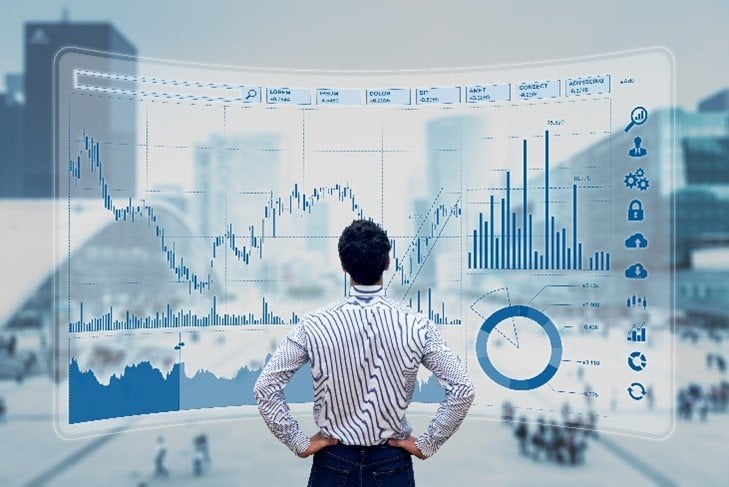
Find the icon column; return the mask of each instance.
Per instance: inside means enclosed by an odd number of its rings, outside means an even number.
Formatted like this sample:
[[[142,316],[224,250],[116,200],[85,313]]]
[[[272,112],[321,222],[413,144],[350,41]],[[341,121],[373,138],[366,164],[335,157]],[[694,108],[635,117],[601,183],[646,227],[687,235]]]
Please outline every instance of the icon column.
[[[635,106],[630,113],[630,119],[624,130],[626,134],[630,132],[630,137],[626,141],[625,159],[633,169],[626,172],[623,179],[624,186],[630,193],[638,193],[626,201],[624,217],[627,222],[627,231],[624,241],[624,247],[629,263],[624,272],[624,276],[628,283],[628,295],[625,302],[633,322],[631,329],[627,331],[626,340],[630,347],[624,363],[631,377],[625,389],[629,399],[638,402],[649,396],[651,389],[646,386],[643,371],[648,367],[649,359],[644,351],[634,348],[646,344],[648,338],[646,320],[634,319],[639,315],[647,319],[646,314],[648,303],[645,294],[645,285],[639,285],[649,278],[646,256],[649,245],[648,234],[645,230],[649,215],[645,205],[644,196],[650,187],[646,158],[649,150],[643,137],[638,133],[648,120],[648,110],[642,106]]]

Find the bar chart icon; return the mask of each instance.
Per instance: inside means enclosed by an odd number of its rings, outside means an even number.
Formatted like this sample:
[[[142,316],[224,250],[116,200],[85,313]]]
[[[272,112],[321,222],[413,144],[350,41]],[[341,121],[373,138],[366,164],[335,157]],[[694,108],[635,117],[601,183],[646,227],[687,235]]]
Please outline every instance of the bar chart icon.
[[[626,299],[626,307],[631,308],[635,307],[636,308],[642,308],[645,310],[647,307],[647,300],[645,296],[638,296],[634,294],[627,298]]]
[[[639,326],[641,327],[633,326],[628,333],[627,340],[631,342],[646,342],[646,329],[645,325]]]

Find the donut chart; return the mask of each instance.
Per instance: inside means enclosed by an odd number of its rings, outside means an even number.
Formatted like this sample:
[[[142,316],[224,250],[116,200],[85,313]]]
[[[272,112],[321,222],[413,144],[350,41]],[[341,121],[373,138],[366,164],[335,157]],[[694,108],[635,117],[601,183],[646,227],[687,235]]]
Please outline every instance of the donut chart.
[[[524,305],[510,305],[498,310],[485,319],[479,330],[476,341],[476,353],[479,364],[488,377],[501,386],[514,390],[531,390],[542,386],[552,379],[556,373],[562,358],[562,342],[558,330],[549,317],[537,309]],[[531,320],[541,327],[547,335],[551,349],[550,359],[544,369],[539,373],[531,378],[519,379],[509,377],[497,370],[487,353],[487,345],[490,333],[504,320],[516,317],[521,317]]]

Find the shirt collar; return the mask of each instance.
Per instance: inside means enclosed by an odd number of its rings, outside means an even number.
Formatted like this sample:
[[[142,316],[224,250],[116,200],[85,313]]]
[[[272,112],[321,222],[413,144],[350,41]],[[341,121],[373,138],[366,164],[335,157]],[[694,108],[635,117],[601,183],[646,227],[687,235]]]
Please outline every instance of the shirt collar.
[[[352,297],[369,301],[372,297],[380,296],[380,297],[385,295],[385,289],[383,285],[375,284],[377,285],[359,285],[354,286],[350,286],[349,291],[349,296]]]

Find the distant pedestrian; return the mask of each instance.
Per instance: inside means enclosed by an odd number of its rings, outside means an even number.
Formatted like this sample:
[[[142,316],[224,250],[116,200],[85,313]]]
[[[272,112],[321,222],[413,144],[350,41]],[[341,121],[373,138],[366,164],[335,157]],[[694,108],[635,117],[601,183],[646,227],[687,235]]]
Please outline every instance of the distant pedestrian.
[[[706,422],[707,420],[708,413],[709,409],[709,406],[708,401],[706,397],[703,397],[700,401],[700,406],[699,404],[698,411],[700,416],[701,422]]]
[[[547,430],[542,417],[538,421],[537,431],[534,434],[531,439],[532,447],[532,457],[535,461],[539,461],[542,452],[544,453],[546,458],[548,456],[547,447]]]
[[[193,470],[193,474],[195,477],[199,477],[203,474],[204,468],[204,459],[202,454],[200,450],[195,450],[193,454],[193,460],[192,464]]]
[[[724,374],[726,372],[727,366],[726,361],[723,356],[719,355],[717,355],[715,361],[716,359],[716,364],[718,369],[720,373]]]
[[[155,469],[154,476],[166,477],[170,474],[164,463],[167,454],[167,450],[165,444],[164,438],[160,435],[157,439],[157,450],[154,459]]]
[[[514,420],[515,413],[515,409],[513,405],[509,401],[505,401],[502,405],[502,421],[508,424]]]
[[[207,435],[203,434],[199,434],[193,438],[194,453],[193,458],[193,473],[196,477],[202,475],[204,469],[210,466],[211,462],[208,445]]]
[[[550,427],[550,439],[548,443],[548,457],[553,461],[560,464],[564,463],[565,459],[563,453],[563,448],[565,445],[565,440],[561,430],[555,421],[552,421]]]
[[[529,435],[529,430],[526,417],[522,416],[518,425],[514,433],[518,440],[519,444],[519,449],[522,456],[528,456],[529,454],[527,442]]]
[[[569,462],[572,466],[577,464],[577,446],[576,431],[573,429],[569,429],[567,433],[566,442],[565,446],[566,448]]]

